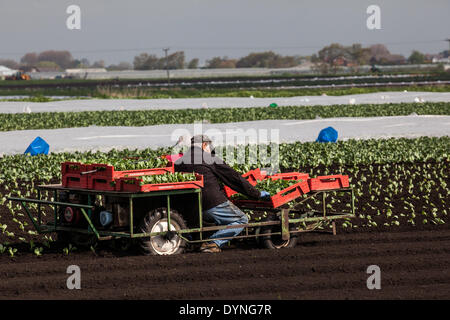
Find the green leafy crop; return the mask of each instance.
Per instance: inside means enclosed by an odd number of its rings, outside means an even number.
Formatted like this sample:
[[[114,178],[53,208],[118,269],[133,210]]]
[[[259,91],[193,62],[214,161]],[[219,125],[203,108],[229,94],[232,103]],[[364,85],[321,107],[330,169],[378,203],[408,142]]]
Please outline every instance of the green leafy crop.
[[[352,105],[310,106],[289,106],[273,108],[256,107],[248,108],[222,108],[163,110],[119,111],[54,112],[36,113],[0,114],[0,131],[65,128],[94,126],[131,126],[135,127],[165,124],[181,124],[192,123],[196,121],[207,120],[212,123],[223,123],[262,120],[299,120],[321,118],[344,117],[364,117],[409,115],[413,113],[420,115],[450,115],[450,103],[446,102],[434,103],[420,103],[378,104]]]
[[[196,176],[192,173],[185,173],[177,172],[175,173],[170,173],[159,175],[152,175],[144,176],[140,177],[141,181],[140,180],[140,185],[152,184],[169,183],[177,182],[194,181],[196,180]]]

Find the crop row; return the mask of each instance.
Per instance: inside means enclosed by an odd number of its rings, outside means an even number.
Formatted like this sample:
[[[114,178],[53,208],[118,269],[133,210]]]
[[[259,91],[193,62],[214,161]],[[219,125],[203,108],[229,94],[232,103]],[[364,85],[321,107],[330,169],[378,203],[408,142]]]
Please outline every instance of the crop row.
[[[79,88],[80,87],[56,88],[26,88],[4,89],[0,88],[0,96],[31,96],[30,98],[18,99],[14,99],[14,101],[24,100],[25,101],[39,102],[54,101],[47,96],[59,96],[80,97],[84,98],[89,97],[106,99],[113,98],[157,99],[160,98],[196,98],[219,97],[248,97],[252,96],[256,98],[271,97],[316,96],[324,94],[334,96],[392,91],[405,91],[450,92],[450,85],[445,84],[431,85],[411,85],[397,85],[353,87],[323,87],[314,87],[314,86],[298,88],[293,87],[289,88],[285,87],[281,88],[255,88],[237,89],[233,88],[225,89],[216,88],[208,89],[182,88],[169,88],[135,87],[127,88],[105,87]]]
[[[119,111],[62,112],[0,114],[0,131],[24,130],[33,129],[47,129],[94,126],[146,126],[164,124],[178,124],[193,123],[197,121],[208,121],[212,123],[220,123],[261,120],[295,120],[339,117],[364,117],[409,115],[413,113],[420,115],[450,115],[450,103],[445,102],[437,103],[411,103],[389,104],[346,105],[316,106],[296,106],[274,107],[228,108],[161,110]]]
[[[244,76],[209,77],[193,78],[171,78],[171,85],[179,87],[188,86],[208,87],[213,86],[220,86],[227,85],[231,87],[238,83],[240,87],[247,85],[274,85],[279,84],[283,85],[290,84],[297,85],[312,84],[347,83],[359,83],[382,82],[391,83],[409,81],[429,81],[446,80],[450,79],[450,74],[442,72],[418,74],[383,74],[379,75],[375,74],[341,75],[287,75]],[[105,86],[109,85],[118,86],[126,86],[141,85],[156,86],[167,85],[167,79],[156,79],[148,78],[146,79],[103,79],[99,80],[93,79],[55,79],[33,80],[25,82],[5,81],[0,82],[0,88],[33,87],[72,87]]]
[[[336,164],[341,165],[376,164],[406,162],[410,163],[429,160],[446,161],[450,158],[450,137],[446,136],[438,138],[424,137],[413,139],[403,138],[356,140],[341,141],[329,144],[310,142],[304,143],[298,142],[279,145],[279,166],[285,168],[292,168],[309,166],[330,165]],[[61,178],[61,163],[67,161],[73,161],[85,163],[112,163],[125,158],[147,159],[156,158],[162,155],[171,153],[171,148],[132,150],[112,150],[108,152],[92,152],[54,153],[47,155],[30,156],[14,155],[0,157],[0,184],[13,184],[21,181],[28,183],[34,180],[49,181],[54,178]],[[231,160],[222,153],[223,158],[241,172],[245,172],[255,167],[263,167],[269,164],[259,162],[238,164],[236,160],[243,148],[235,146],[232,151],[236,157]],[[247,160],[249,155],[255,148],[247,146],[245,150]],[[222,152],[230,151],[230,148],[222,150]]]
[[[443,224],[448,220],[448,210],[450,206],[448,173],[450,169],[449,153],[450,137],[434,138],[423,137],[418,139],[352,140],[334,144],[304,143],[284,144],[280,146],[281,170],[286,171],[297,171],[306,172],[313,176],[332,174],[349,174],[351,186],[355,189],[355,202],[358,219],[344,222],[343,227],[364,228],[373,228],[408,225]],[[147,150],[113,150],[109,152],[65,153],[31,157],[22,155],[8,156],[0,158],[0,190],[2,197],[0,201],[0,242],[7,253],[5,242],[14,242],[43,241],[44,247],[52,240],[50,236],[39,239],[19,204],[6,201],[7,196],[37,197],[35,186],[39,183],[57,182],[60,177],[60,161],[103,162],[116,158],[133,157],[156,157],[166,153],[170,153],[170,149]],[[329,198],[326,210],[341,209],[348,209],[348,200],[338,196]],[[242,173],[250,168],[261,167],[261,163],[254,164],[233,164]],[[306,205],[313,208],[319,203],[307,202]],[[246,147],[246,153],[252,152]]]

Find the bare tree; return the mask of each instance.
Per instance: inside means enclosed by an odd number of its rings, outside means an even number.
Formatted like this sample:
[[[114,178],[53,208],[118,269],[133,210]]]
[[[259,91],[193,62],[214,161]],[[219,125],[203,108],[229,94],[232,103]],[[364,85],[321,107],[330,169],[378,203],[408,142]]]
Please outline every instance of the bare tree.
[[[134,69],[133,68],[133,67],[130,63],[126,62],[121,62],[117,65],[111,65],[107,67],[108,70],[113,71],[130,70]]]
[[[222,58],[220,57],[214,57],[211,59],[206,61],[206,68],[235,68],[237,60],[235,59],[228,59],[228,57],[226,56]]]
[[[47,50],[49,51],[44,51],[39,54],[38,56],[38,60],[39,62],[46,61],[54,62],[62,68],[64,69],[69,68],[74,66],[74,60],[70,52],[69,51],[65,51]]]
[[[23,64],[30,66],[36,65],[38,62],[38,54],[34,52],[30,53],[28,53],[23,56],[20,61]]]
[[[12,69],[18,69],[20,68],[18,63],[15,61],[11,59],[0,59],[0,65]]]
[[[190,69],[196,69],[198,68],[199,60],[198,58],[195,58],[193,59],[188,63],[187,68]]]

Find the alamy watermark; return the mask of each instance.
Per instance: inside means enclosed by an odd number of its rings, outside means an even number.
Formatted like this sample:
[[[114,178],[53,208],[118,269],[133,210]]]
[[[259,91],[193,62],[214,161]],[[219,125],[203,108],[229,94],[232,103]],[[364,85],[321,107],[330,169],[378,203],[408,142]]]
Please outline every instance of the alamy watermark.
[[[67,267],[66,273],[71,275],[67,278],[66,284],[67,288],[71,290],[76,289],[81,289],[81,271],[79,266],[75,265],[71,265]]]
[[[71,5],[67,7],[66,12],[69,16],[66,20],[66,25],[69,30],[80,30],[81,28],[81,8],[77,5]]]
[[[366,25],[369,30],[377,30],[381,29],[381,10],[379,6],[377,5],[370,5],[369,7],[368,5],[366,12],[369,16],[366,21]]]
[[[264,166],[272,168],[276,171],[279,167],[279,129],[259,129],[251,128],[247,129],[234,127],[223,130],[212,128],[207,130],[203,130],[203,124],[197,121],[193,126],[193,132],[187,129],[177,129],[173,131],[171,137],[172,141],[182,141],[182,143],[177,143],[173,151],[182,153],[190,143],[190,137],[202,134],[207,136],[214,142],[212,142],[216,156],[221,158],[230,165],[238,164]],[[194,159],[194,163],[201,163],[203,159]]]
[[[367,278],[366,284],[368,289],[370,290],[377,289],[377,290],[381,289],[381,271],[379,266],[377,265],[371,265],[367,267],[366,273],[371,275]]]

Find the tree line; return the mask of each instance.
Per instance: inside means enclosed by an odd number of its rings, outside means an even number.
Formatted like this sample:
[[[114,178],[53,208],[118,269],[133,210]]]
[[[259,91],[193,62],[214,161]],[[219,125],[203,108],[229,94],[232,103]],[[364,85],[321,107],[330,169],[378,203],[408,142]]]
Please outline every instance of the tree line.
[[[382,65],[419,64],[431,62],[432,58],[439,55],[427,55],[414,50],[411,55],[407,58],[399,54],[392,54],[385,45],[381,44],[364,47],[360,44],[345,46],[337,43],[333,43],[323,48],[311,56],[287,55],[283,56],[272,51],[250,53],[246,56],[239,58],[232,58],[216,56],[208,60],[202,68],[252,68],[256,67],[267,68],[284,68],[295,67],[306,61],[312,62],[313,67],[324,73],[335,70],[341,66],[356,67],[362,65],[375,64]],[[150,70],[173,69],[199,69],[199,58],[193,58],[187,62],[184,51],[177,51],[170,54],[166,57],[147,53],[142,53],[134,57],[133,63],[123,62],[106,66],[103,60],[96,61],[91,64],[87,58],[75,59],[68,50],[49,50],[38,53],[34,52],[26,53],[19,62],[9,59],[0,59],[0,64],[14,69],[30,70],[34,68],[41,71],[59,71],[70,68],[105,68],[109,70]],[[439,54],[440,57],[448,57],[448,50]]]

